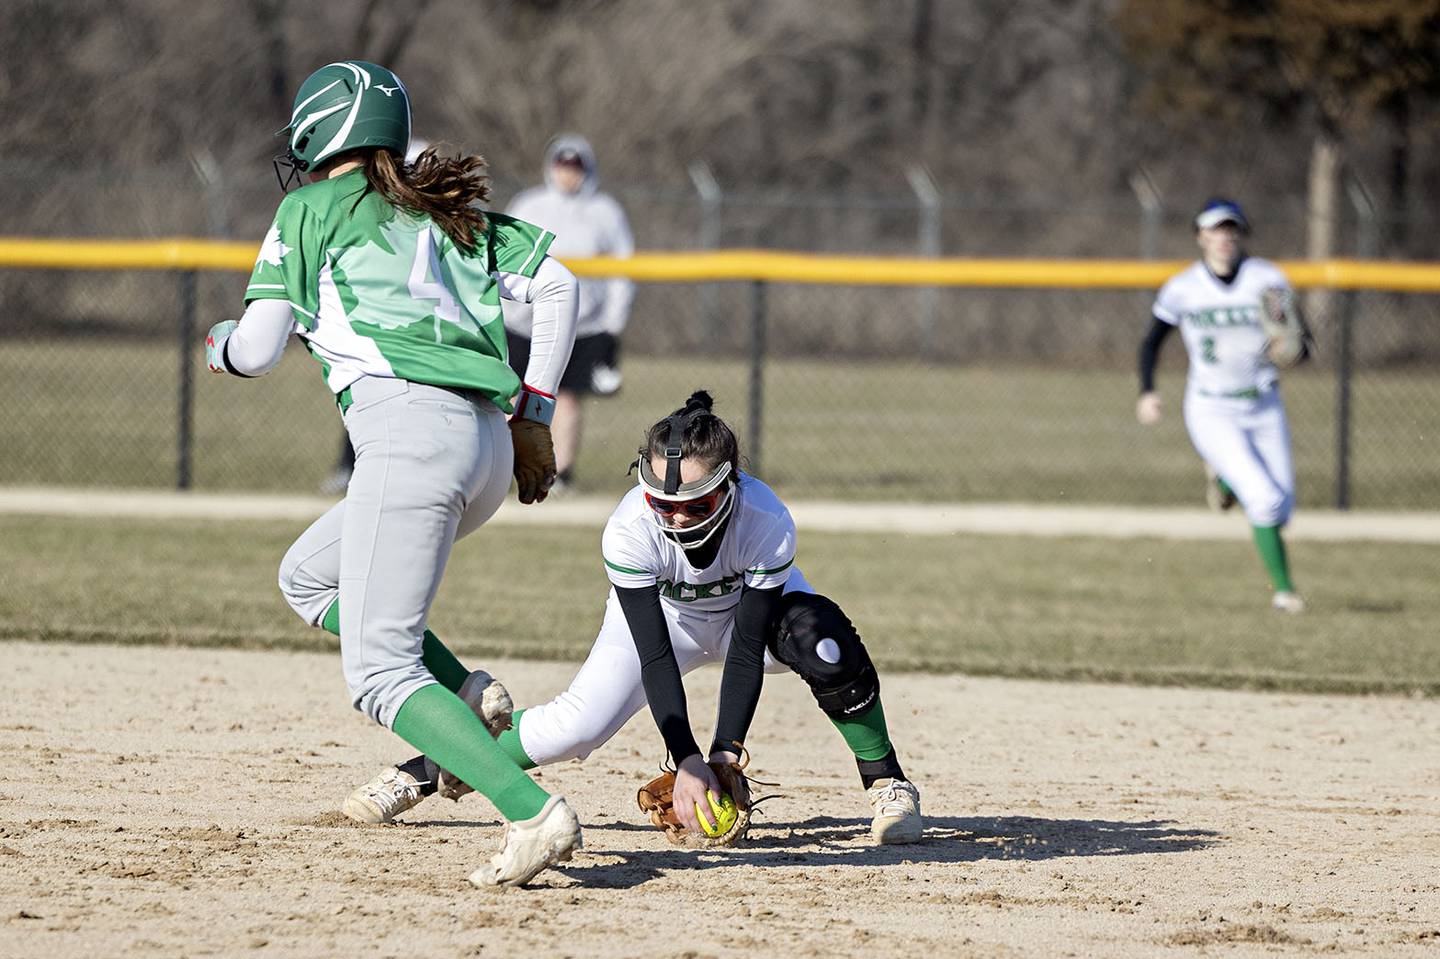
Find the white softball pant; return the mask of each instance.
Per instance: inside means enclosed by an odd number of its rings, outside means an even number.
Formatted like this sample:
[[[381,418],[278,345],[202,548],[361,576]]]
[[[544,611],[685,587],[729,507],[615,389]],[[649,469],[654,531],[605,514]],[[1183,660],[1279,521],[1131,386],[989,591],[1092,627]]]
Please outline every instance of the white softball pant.
[[[517,732],[525,753],[538,765],[585,757],[616,734],[647,702],[642,682],[639,657],[625,617],[612,588],[608,596],[604,620],[590,654],[567,689],[550,702],[523,710]],[[703,666],[724,663],[732,635],[735,610],[718,613],[700,613],[663,600],[661,604],[681,675]],[[814,592],[799,569],[793,567],[783,592]],[[788,667],[775,661],[767,650],[764,669],[768,673],[789,672]]]
[[[280,566],[279,583],[286,600],[305,621],[319,626],[334,600],[339,599],[342,664],[353,706],[387,728],[409,695],[436,681],[422,663],[423,632],[454,541],[478,528],[499,509],[509,487],[514,452],[504,413],[488,401],[467,398],[452,391],[398,379],[364,377],[350,388],[354,401],[343,417],[357,458],[346,497],[314,522],[289,549]]]
[[[1220,476],[1235,494],[1251,524],[1264,527],[1282,526],[1289,520],[1295,500],[1295,479],[1288,426],[1283,403],[1277,387],[1262,391],[1258,399],[1208,397],[1188,390],[1184,403],[1185,422],[1194,447],[1207,464]]]

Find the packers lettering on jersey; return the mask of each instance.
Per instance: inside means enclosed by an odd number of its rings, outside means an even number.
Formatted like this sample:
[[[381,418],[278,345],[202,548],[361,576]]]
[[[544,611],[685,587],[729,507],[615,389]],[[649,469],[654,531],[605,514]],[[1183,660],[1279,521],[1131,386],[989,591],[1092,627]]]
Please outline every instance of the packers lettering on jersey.
[[[1259,307],[1234,307],[1200,310],[1182,313],[1180,319],[1182,325],[1189,325],[1199,329],[1212,329],[1224,327],[1245,326],[1259,327]]]
[[[657,584],[662,598],[685,603],[725,596],[740,589],[743,574],[735,573],[710,582],[695,584],[658,579]]]

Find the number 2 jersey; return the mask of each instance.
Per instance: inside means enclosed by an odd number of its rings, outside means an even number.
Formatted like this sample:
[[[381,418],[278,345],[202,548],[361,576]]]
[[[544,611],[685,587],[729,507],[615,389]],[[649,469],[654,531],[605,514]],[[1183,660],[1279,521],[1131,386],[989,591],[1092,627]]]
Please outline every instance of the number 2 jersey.
[[[320,363],[330,390],[339,395],[362,376],[398,377],[427,384],[476,390],[507,412],[521,382],[508,366],[500,300],[502,283],[520,284],[533,278],[555,237],[546,230],[501,214],[485,213],[490,225],[473,255],[463,251],[429,218],[398,210],[368,186],[363,171],[358,169],[287,193],[265,238],[245,294],[246,302],[269,297],[288,301],[295,320],[295,331]]]
[[[1180,328],[1189,359],[1188,387],[1204,396],[1234,396],[1271,387],[1277,380],[1277,371],[1266,355],[1266,336],[1260,324],[1262,291],[1291,286],[1281,270],[1268,260],[1247,257],[1241,261],[1231,283],[1220,280],[1199,260],[1164,284],[1151,309],[1157,319]]]
[[[783,586],[789,577],[796,550],[796,528],[786,507],[766,484],[742,472],[737,482],[736,501],[714,561],[701,570],[690,565],[687,552],[660,531],[638,485],[623,498],[610,517],[602,537],[602,557],[611,584],[624,588],[658,586],[662,604],[703,613],[727,613],[738,604],[742,584],[761,590]]]

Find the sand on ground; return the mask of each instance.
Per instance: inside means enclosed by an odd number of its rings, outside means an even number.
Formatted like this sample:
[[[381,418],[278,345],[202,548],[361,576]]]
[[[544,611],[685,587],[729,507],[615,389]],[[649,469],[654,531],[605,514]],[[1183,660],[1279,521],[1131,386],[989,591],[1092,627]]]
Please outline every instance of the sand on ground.
[[[743,848],[703,852],[674,848],[639,818],[633,794],[659,761],[659,737],[644,712],[588,760],[544,769],[539,782],[570,799],[585,826],[585,852],[520,891],[474,890],[464,879],[501,842],[502,826],[484,799],[428,800],[391,827],[358,827],[336,813],[349,788],[411,750],[349,708],[336,655],[168,648],[6,643],[0,693],[0,955],[62,957],[155,955],[418,956],[1148,956],[1313,954],[1440,956],[1440,702],[1028,682],[919,674],[885,677],[885,706],[908,773],[922,788],[929,829],[922,845],[875,848],[868,840],[869,811],[844,745],[796,677],[769,677],[751,740],[756,776],[782,784]],[[569,681],[571,663],[486,662],[524,704],[550,698]],[[692,715],[712,717],[718,669],[691,675]]]

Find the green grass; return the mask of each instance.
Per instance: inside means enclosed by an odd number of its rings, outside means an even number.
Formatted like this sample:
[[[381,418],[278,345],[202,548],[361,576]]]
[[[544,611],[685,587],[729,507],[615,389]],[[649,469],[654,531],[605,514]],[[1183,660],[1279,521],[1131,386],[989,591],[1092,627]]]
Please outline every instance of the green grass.
[[[1147,430],[1133,422],[1134,375],[1126,370],[952,366],[917,363],[787,359],[767,367],[760,473],[786,496],[1168,504],[1199,502],[1200,468],[1181,423],[1178,373],[1164,375],[1168,417],[1160,427]],[[68,340],[6,343],[0,351],[0,483],[166,487],[174,484],[177,357],[164,343]],[[342,427],[313,361],[294,348],[276,372],[256,383],[204,373],[197,342],[194,465],[196,488],[311,492],[329,474]],[[1440,387],[1431,373],[1363,373],[1356,379],[1353,506],[1440,508],[1440,444],[1433,440],[1440,413]],[[666,359],[633,355],[626,362],[626,387],[618,398],[590,402],[579,476],[582,489],[617,494],[628,485],[625,470],[647,427],[701,385],[717,394],[720,409],[750,443],[747,366],[738,359]],[[1330,504],[1333,493],[1333,381],[1322,371],[1305,371],[1286,379],[1302,506]]]
[[[1440,659],[1434,655],[1434,627],[1440,618],[1434,575],[1440,551],[1427,545],[1297,543],[1292,550],[1298,584],[1311,597],[1313,610],[1300,618],[1272,614],[1258,560],[1248,544],[963,536],[922,537],[806,533],[799,561],[817,588],[838,600],[853,617],[883,668],[1031,677],[1316,691],[1440,693]],[[277,562],[301,526],[291,523],[213,523],[2,516],[0,520],[0,638],[41,640],[320,649],[335,648],[334,638],[298,624],[274,586]],[[598,560],[598,530],[490,527],[457,546],[431,620],[438,633],[472,661],[501,655],[576,661],[584,657],[600,622],[607,585]],[[546,570],[543,576],[513,578],[516,567]]]

